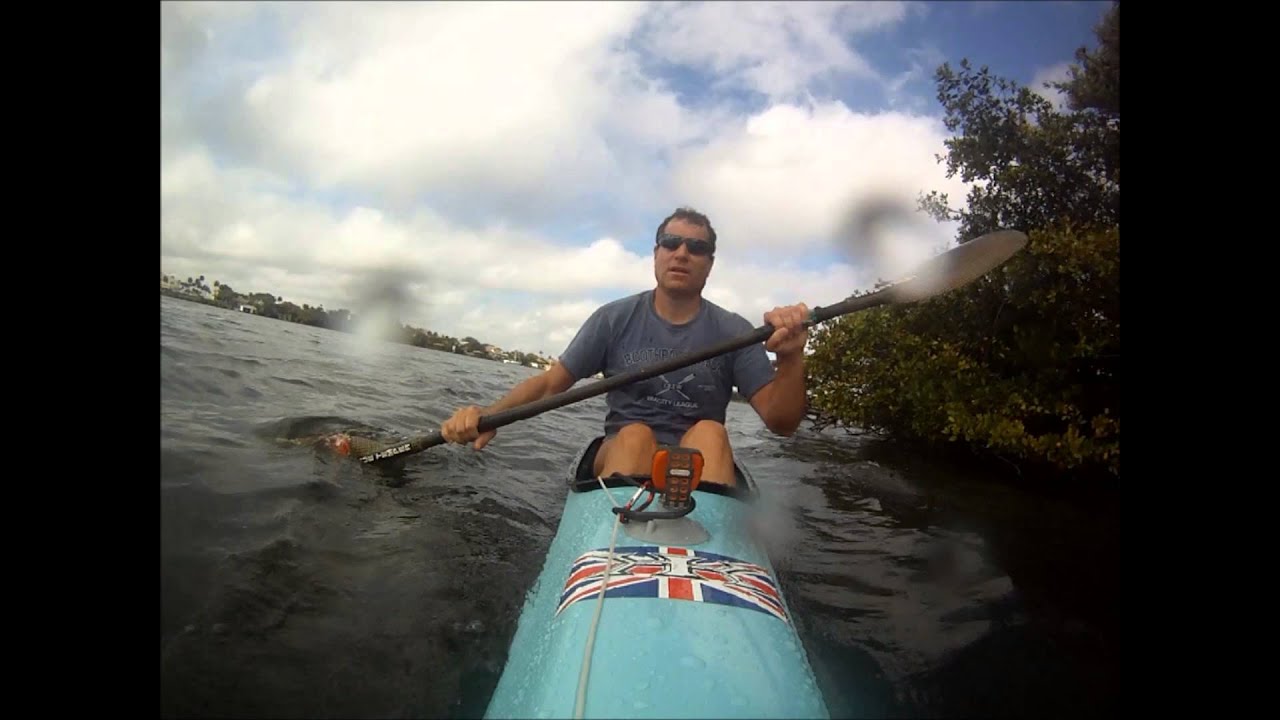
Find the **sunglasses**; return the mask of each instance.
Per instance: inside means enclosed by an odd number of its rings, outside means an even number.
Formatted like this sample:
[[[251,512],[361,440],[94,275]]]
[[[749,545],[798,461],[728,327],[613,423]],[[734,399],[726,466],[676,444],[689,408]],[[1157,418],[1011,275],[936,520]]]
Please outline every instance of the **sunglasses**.
[[[672,251],[677,250],[682,244],[686,244],[690,253],[696,256],[702,256],[714,253],[715,245],[709,241],[701,239],[689,238],[667,233],[660,236],[658,240],[657,244],[666,249]]]

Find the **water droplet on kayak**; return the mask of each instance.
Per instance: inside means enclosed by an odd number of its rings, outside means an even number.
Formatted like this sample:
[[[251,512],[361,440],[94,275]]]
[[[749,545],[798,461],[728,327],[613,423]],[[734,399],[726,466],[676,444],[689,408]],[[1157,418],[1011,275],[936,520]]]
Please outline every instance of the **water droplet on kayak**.
[[[648,703],[642,700],[638,700],[634,702],[634,708],[638,710],[644,710],[650,707]]]

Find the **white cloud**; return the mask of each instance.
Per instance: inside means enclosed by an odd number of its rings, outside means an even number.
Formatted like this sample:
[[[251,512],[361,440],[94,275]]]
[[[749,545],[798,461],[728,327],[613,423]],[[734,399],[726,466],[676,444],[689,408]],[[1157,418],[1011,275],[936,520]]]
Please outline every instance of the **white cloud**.
[[[182,72],[202,53],[207,51],[217,32],[215,27],[228,21],[244,19],[252,13],[252,7],[249,3],[233,2],[204,2],[200,3],[165,3],[160,5],[161,47],[161,72]]]
[[[832,74],[903,89],[851,43],[902,21],[913,8],[895,3],[704,4],[695,6],[629,3],[288,4],[164,5],[161,10],[161,270],[224,281],[240,291],[270,291],[294,302],[353,309],[392,296],[401,321],[457,336],[471,335],[506,348],[559,353],[600,300],[652,286],[651,232],[675,205],[690,204],[711,214],[723,241],[707,296],[757,323],[777,303],[829,304],[874,281],[881,268],[840,263],[856,255],[834,245],[852,202],[886,195],[911,206],[920,192],[947,190],[955,205],[965,193],[934,158],[947,134],[937,119],[916,114],[855,112],[839,100],[809,98],[808,85]],[[687,93],[687,78],[653,66],[659,59],[715,75],[706,94]],[[777,99],[747,114],[717,89],[753,89]],[[950,234],[936,225],[925,231],[932,241]]]
[[[714,3],[663,3],[646,19],[643,46],[662,61],[685,65],[711,73],[720,88],[742,88],[758,92],[775,101],[789,101],[803,94],[812,79],[835,73],[858,79],[879,79],[879,74],[866,58],[846,43],[846,36],[884,28],[903,21],[914,4],[895,2],[859,3],[829,2]]]
[[[729,248],[741,245],[770,248],[780,254],[796,256],[834,250],[855,257],[844,232],[852,212],[866,202],[889,199],[906,208],[914,208],[919,195],[934,190],[949,192],[952,198],[964,198],[964,186],[957,179],[947,180],[935,156],[944,152],[945,129],[937,119],[893,112],[870,115],[854,112],[837,101],[808,106],[776,105],[723,132],[718,139],[683,157],[673,177],[681,197],[696,197]],[[922,243],[930,247],[945,243],[949,228],[923,222],[918,225]]]
[[[1054,88],[1047,87],[1046,83],[1064,82],[1070,79],[1069,70],[1071,63],[1064,62],[1037,70],[1030,84],[1030,89],[1048,100],[1056,110],[1062,111],[1066,109],[1067,98],[1066,94]]]
[[[646,6],[634,3],[520,3],[361,5],[322,4],[290,17],[297,25],[288,37],[293,58],[279,70],[265,73],[246,89],[237,123],[259,133],[260,160],[291,169],[319,187],[374,189],[402,207],[433,193],[486,195],[531,213],[548,204],[563,208],[627,173],[619,144],[651,149],[701,136],[715,118],[686,112],[662,86],[640,76],[631,56],[613,51]]]
[[[599,305],[595,302],[579,300],[532,307],[486,302],[469,309],[461,318],[462,322],[472,327],[485,327],[485,334],[507,339],[508,344],[495,343],[506,350],[517,349],[527,352],[536,352],[557,357],[568,345],[582,324]]]
[[[907,69],[887,79],[885,85],[886,93],[890,106],[899,109],[920,112],[928,110],[935,101],[933,97],[911,93],[908,89],[923,81],[932,81],[933,72],[946,60],[946,56],[935,46],[927,45],[905,51],[909,61]]]

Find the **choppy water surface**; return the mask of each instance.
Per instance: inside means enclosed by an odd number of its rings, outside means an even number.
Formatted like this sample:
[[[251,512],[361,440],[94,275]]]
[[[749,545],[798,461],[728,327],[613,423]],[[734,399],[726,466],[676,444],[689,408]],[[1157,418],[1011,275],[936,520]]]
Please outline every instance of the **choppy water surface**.
[[[482,714],[500,671],[522,602],[558,524],[566,467],[583,443],[599,432],[604,404],[598,397],[503,428],[484,452],[448,446],[421,452],[394,468],[366,468],[313,451],[309,439],[334,430],[359,430],[394,438],[432,430],[461,403],[488,404],[534,370],[394,344],[361,342],[358,337],[161,297],[161,709],[164,716],[473,717]],[[729,415],[730,438],[776,508],[770,550],[833,714],[849,717],[1072,716],[1118,710],[1118,504],[1109,498],[1069,499],[1018,490],[907,457],[882,444],[836,432],[772,437],[747,405],[732,404]]]

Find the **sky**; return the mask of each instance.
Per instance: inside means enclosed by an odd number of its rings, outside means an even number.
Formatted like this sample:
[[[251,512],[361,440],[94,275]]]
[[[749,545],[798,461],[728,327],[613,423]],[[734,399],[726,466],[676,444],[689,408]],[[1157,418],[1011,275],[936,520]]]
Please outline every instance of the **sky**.
[[[681,205],[707,213],[718,234],[718,252],[703,296],[758,325],[775,305],[830,305],[953,245],[957,228],[914,211],[917,197],[937,189],[962,208],[967,187],[938,160],[948,136],[932,75],[940,64],[965,59],[1062,102],[1043,82],[1063,78],[1077,48],[1097,45],[1093,31],[1108,2],[539,3],[535,2],[169,3],[161,4],[161,273],[219,281],[239,292],[270,292],[295,303],[354,312],[522,351],[558,357],[591,312],[608,301],[653,287],[653,237],[660,221]],[[888,201],[904,211],[865,236],[849,233],[863,208]]]

